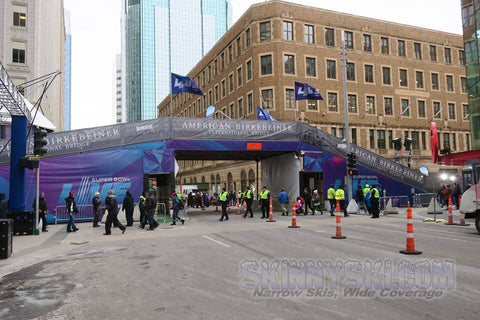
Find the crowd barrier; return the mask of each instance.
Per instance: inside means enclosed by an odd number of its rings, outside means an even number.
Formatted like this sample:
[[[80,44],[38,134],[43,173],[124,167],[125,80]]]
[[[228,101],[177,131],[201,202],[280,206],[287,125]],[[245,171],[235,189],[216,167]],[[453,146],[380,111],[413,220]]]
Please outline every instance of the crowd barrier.
[[[433,197],[436,197],[436,194],[432,193],[424,193],[420,194],[415,194],[413,198],[413,200],[414,206],[419,208],[424,207],[428,207]]]
[[[78,212],[75,216],[75,222],[92,222],[94,217],[93,209],[93,205],[89,204],[89,205],[77,205]],[[66,209],[66,205],[60,205],[55,208],[53,214],[55,217],[55,224],[60,223],[67,223],[69,220],[69,216]],[[134,205],[133,220],[138,222],[140,218],[140,211],[138,205]],[[120,203],[118,206],[118,217],[120,221],[125,221],[125,212],[121,211],[122,206]],[[165,204],[161,203],[157,203],[157,209],[159,213],[165,214],[166,211]],[[105,207],[100,207],[99,212],[99,221],[101,221],[105,213]]]

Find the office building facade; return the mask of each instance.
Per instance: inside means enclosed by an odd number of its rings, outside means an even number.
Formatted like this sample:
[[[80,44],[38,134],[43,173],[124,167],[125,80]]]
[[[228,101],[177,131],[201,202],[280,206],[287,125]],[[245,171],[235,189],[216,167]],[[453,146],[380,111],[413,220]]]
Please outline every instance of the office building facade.
[[[150,119],[156,117],[156,107],[170,91],[170,73],[186,74],[196,64],[225,33],[231,24],[231,7],[230,0],[129,0],[126,4],[126,67],[127,115],[128,121],[136,121]]]
[[[264,106],[275,119],[304,121],[338,137],[344,137],[344,116],[343,81],[341,63],[341,31],[345,32],[347,52],[347,99],[350,122],[350,142],[389,158],[394,158],[393,139],[412,139],[412,166],[427,165],[435,170],[431,162],[429,122],[434,121],[438,125],[441,148],[461,151],[471,149],[468,112],[468,101],[462,36],[458,35],[388,22],[278,1],[253,5],[215,46],[189,73],[206,94],[202,97],[182,94],[173,98],[173,115],[184,117],[204,117],[206,106],[216,105],[218,118],[225,114],[232,118],[256,119],[256,106]],[[188,162],[182,164],[181,173],[185,183],[215,180],[216,185],[218,173],[222,185],[232,188],[256,173],[255,164]],[[294,81],[306,82],[318,88],[324,101],[294,101]],[[158,106],[158,114],[161,118],[169,114],[170,96]]]
[[[66,32],[65,47],[65,61],[64,72],[65,85],[64,102],[65,100],[64,109],[64,130],[71,130],[71,84],[72,50],[72,39],[70,23],[70,12],[67,10],[65,10],[65,28]]]

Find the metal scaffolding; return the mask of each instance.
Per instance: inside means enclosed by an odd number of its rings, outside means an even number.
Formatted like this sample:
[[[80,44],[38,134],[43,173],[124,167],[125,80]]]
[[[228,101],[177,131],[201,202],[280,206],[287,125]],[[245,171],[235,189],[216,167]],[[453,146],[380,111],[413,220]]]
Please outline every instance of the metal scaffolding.
[[[22,96],[13,82],[0,60],[0,124],[5,123],[11,123],[11,116],[25,116],[29,123],[32,119],[31,114]]]

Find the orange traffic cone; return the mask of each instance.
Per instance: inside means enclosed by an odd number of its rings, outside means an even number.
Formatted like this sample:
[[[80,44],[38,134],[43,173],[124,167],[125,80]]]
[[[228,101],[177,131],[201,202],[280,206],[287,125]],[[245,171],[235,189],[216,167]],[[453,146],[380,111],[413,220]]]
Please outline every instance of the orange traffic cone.
[[[277,221],[273,219],[273,212],[272,199],[270,196],[269,201],[269,219],[265,221],[268,222],[275,222]]]
[[[243,205],[244,209],[244,215],[248,214],[247,213],[247,205],[245,200]]]
[[[465,213],[463,211],[459,211],[460,223],[459,222],[458,226],[470,226],[470,224],[466,224],[465,221]],[[460,209],[461,201],[461,194],[459,197],[459,207]]]
[[[341,226],[341,222],[340,207],[339,200],[337,200],[336,205],[336,236],[334,236],[330,237],[333,239],[346,239],[346,237],[342,235]]]
[[[415,250],[415,245],[413,231],[412,211],[410,206],[410,202],[408,202],[407,215],[407,233],[406,246],[406,250],[400,250],[399,252],[404,254],[413,255],[418,255],[422,253],[423,252]]]
[[[237,202],[237,210],[236,215],[241,215],[240,208],[240,202]]]
[[[292,208],[292,225],[287,227],[290,228],[300,228],[300,226],[297,226],[296,221],[296,203],[297,202],[293,201]]]
[[[448,222],[444,224],[447,225],[457,225],[457,223],[454,223],[453,220],[452,202],[452,200],[451,195],[449,195],[448,202]]]
[[[201,210],[205,210],[205,205],[203,195],[201,198]]]

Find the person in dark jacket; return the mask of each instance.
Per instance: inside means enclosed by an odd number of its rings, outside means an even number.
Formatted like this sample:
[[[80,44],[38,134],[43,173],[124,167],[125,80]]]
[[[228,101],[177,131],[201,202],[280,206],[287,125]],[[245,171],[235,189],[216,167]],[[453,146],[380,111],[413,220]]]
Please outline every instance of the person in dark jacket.
[[[146,192],[144,191],[142,191],[142,193],[140,197],[139,198],[138,207],[139,205],[140,217],[140,225],[139,227],[143,229],[145,225],[147,222],[147,217],[145,204],[146,200]]]
[[[176,221],[179,220],[181,221],[182,225],[184,224],[185,220],[186,219],[180,218],[178,216],[180,209],[180,201],[177,195],[178,194],[174,192],[171,194],[172,200],[172,205],[173,213],[172,217],[173,221],[171,225],[176,225]]]
[[[114,190],[109,190],[108,195],[105,200],[105,203],[107,207],[108,213],[106,220],[105,228],[105,232],[104,235],[111,235],[111,229],[112,223],[121,230],[122,230],[122,234],[126,231],[126,227],[122,225],[117,216],[118,214],[118,202]]]
[[[305,188],[303,192],[302,196],[304,200],[305,211],[304,215],[307,215],[308,213],[308,209],[309,207],[312,212],[311,216],[312,215],[314,215],[314,210],[312,206],[312,197],[308,188]]]
[[[42,191],[42,193],[40,193],[39,202],[39,222],[42,221],[42,232],[48,232],[47,227],[46,215],[48,212],[48,208],[47,203],[45,199],[45,195]],[[32,206],[35,213],[36,209],[36,198],[34,198]]]
[[[357,211],[357,215],[360,214],[360,208],[362,207],[366,215],[367,213],[368,215],[367,207],[364,196],[364,191],[361,184],[358,184],[358,186],[356,192]]]
[[[79,230],[80,229],[76,227],[74,219],[74,214],[78,213],[78,209],[74,198],[75,194],[72,192],[70,192],[68,197],[65,199],[66,203],[66,209],[69,216],[69,221],[67,225],[67,232],[75,232]]]
[[[154,218],[155,212],[156,207],[155,192],[154,190],[150,190],[148,191],[145,203],[145,208],[149,225],[149,230],[154,230],[158,225]]]
[[[461,194],[461,190],[459,184],[455,182],[452,189],[452,196],[454,199],[455,205],[457,210],[459,209],[460,203],[459,199]]]
[[[122,211],[126,211],[125,212],[127,223],[127,227],[129,226],[133,226],[133,216],[134,204],[134,200],[130,192],[128,191],[127,191],[123,201],[122,207]]]
[[[95,192],[94,196],[92,200],[93,210],[94,214],[93,227],[99,227],[99,223],[98,225],[99,219],[99,213],[101,201],[99,192]]]
[[[0,193],[0,219],[7,219],[8,215],[8,203],[6,199],[5,200],[5,195],[4,193]]]

